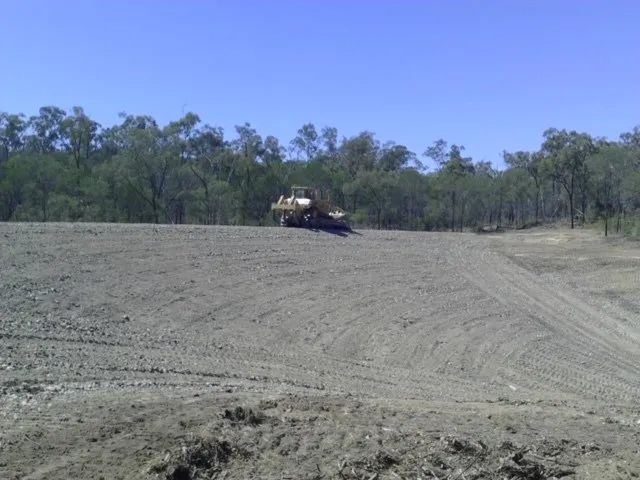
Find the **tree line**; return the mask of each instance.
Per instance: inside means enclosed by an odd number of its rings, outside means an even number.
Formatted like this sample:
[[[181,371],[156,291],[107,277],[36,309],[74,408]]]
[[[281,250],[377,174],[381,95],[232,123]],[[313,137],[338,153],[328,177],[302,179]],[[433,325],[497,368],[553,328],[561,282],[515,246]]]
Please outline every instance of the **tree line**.
[[[22,114],[0,113],[0,221],[75,221],[274,225],[269,205],[293,185],[316,186],[328,194],[333,202],[350,212],[352,225],[389,229],[462,231],[466,229],[499,228],[522,228],[542,222],[564,220],[572,225],[599,222],[607,235],[611,230],[638,235],[640,224],[637,220],[640,207],[640,126],[612,141],[576,131],[552,128],[544,131],[540,148],[534,151],[503,152],[504,169],[465,155],[464,146],[437,139],[419,155],[400,144],[379,141],[369,130],[350,137],[341,137],[334,127],[318,128],[311,123],[303,125],[286,146],[273,136],[262,137],[249,123],[237,126],[230,139],[222,129],[205,124],[192,112],[162,127],[150,116],[121,114],[119,124],[104,128],[77,106],[69,112],[48,105],[29,118]],[[431,160],[436,168],[427,168],[424,161]]]

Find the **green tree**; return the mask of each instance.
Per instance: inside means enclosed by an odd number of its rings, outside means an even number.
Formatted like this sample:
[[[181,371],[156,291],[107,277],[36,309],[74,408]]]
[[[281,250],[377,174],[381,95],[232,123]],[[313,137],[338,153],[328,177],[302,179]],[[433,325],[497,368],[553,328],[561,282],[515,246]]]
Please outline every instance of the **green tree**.
[[[194,199],[198,205],[196,209],[201,212],[201,221],[206,224],[222,223],[221,210],[221,204],[228,195],[228,187],[225,164],[229,163],[226,159],[229,155],[227,151],[221,129],[207,126],[197,133],[191,143],[194,158],[187,164],[196,180]]]
[[[23,114],[9,114],[4,112],[0,112],[0,165],[7,161],[12,153],[16,153],[23,147],[25,130],[28,126]]]
[[[313,123],[307,123],[298,130],[297,135],[291,142],[292,149],[299,155],[304,154],[304,160],[309,161],[314,160],[319,149],[320,145],[320,138]]]
[[[0,220],[5,221],[13,219],[17,209],[25,201],[27,186],[32,179],[32,175],[30,170],[31,164],[28,160],[20,156],[14,156],[0,167]]]
[[[429,195],[428,182],[425,176],[413,169],[407,169],[399,172],[398,177],[398,187],[397,191],[400,195],[396,202],[399,206],[402,216],[403,227],[413,230],[426,228],[425,213],[427,209],[427,202]]]
[[[397,173],[377,170],[360,170],[357,175],[355,181],[355,187],[358,191],[366,204],[373,210],[375,219],[375,224],[378,229],[382,228],[383,213],[391,207],[394,191],[398,185],[398,178]]]
[[[41,154],[29,156],[21,161],[24,162],[29,173],[29,179],[26,185],[27,194],[30,201],[30,206],[35,210],[40,212],[40,220],[44,222],[49,221],[51,216],[49,207],[51,199],[62,178],[61,166],[52,155]]]
[[[435,161],[439,166],[437,178],[443,185],[448,194],[450,201],[450,228],[452,232],[456,230],[456,208],[459,203],[460,213],[460,223],[464,218],[464,211],[466,204],[466,197],[464,187],[466,181],[466,177],[474,172],[474,168],[470,157],[463,157],[461,153],[465,150],[463,146],[454,144],[449,147],[446,141],[439,139],[424,152],[424,155]]]
[[[28,124],[29,128],[33,133],[27,137],[27,141],[29,148],[33,151],[41,153],[53,153],[59,149],[62,135],[62,123],[67,113],[63,110],[54,106],[46,106],[39,109],[39,115],[30,117]]]
[[[403,145],[398,145],[393,142],[386,142],[381,149],[380,149],[376,166],[377,168],[387,172],[392,171],[397,171],[411,166],[412,167],[422,168],[422,166],[417,159],[416,155]]]
[[[543,184],[543,176],[542,165],[543,155],[538,152],[534,152],[518,151],[514,153],[510,153],[505,151],[503,157],[505,164],[514,169],[521,169],[527,173],[535,185],[535,214],[534,216],[535,222],[539,222],[539,216],[541,196],[541,191]],[[544,207],[543,212],[544,215]]]
[[[65,147],[72,155],[76,169],[80,170],[82,166],[83,162],[87,162],[95,146],[96,134],[100,125],[88,117],[82,108],[77,106],[72,108],[73,114],[63,119],[60,124],[60,137]]]
[[[583,185],[583,191],[586,196],[585,186],[589,175],[587,163],[589,156],[596,152],[597,148],[591,136],[585,133],[579,133],[574,131],[558,130],[553,128],[545,131],[544,136],[543,151],[546,155],[546,166],[549,173],[564,189],[568,197],[572,229],[574,228],[575,208],[575,197],[576,189]],[[581,214],[584,219],[585,212],[584,204]]]
[[[161,213],[166,210],[163,201],[167,187],[168,180],[176,167],[176,157],[167,147],[163,133],[152,118],[141,116],[127,116],[123,124],[125,135],[126,150],[120,155],[121,173],[132,190],[150,207],[153,223],[159,223]]]
[[[600,145],[599,151],[588,159],[591,176],[594,207],[597,216],[604,220],[604,235],[608,236],[610,219],[618,208],[622,211],[623,205],[623,189],[625,182],[633,177],[633,166],[634,160],[628,149],[616,144],[608,143]]]
[[[264,151],[262,138],[250,124],[246,123],[244,125],[236,126],[236,131],[238,138],[232,142],[234,153],[233,167],[230,176],[231,184],[237,189],[239,202],[239,208],[238,217],[240,224],[245,224],[248,219],[256,220],[256,211],[251,209],[252,198],[255,194],[254,188],[256,184],[259,171],[258,164],[258,159],[263,155]]]
[[[285,152],[284,148],[280,146],[278,139],[275,137],[270,135],[265,138],[264,143],[264,149],[262,154],[262,158],[264,162],[267,166],[273,166],[282,164],[285,158]]]

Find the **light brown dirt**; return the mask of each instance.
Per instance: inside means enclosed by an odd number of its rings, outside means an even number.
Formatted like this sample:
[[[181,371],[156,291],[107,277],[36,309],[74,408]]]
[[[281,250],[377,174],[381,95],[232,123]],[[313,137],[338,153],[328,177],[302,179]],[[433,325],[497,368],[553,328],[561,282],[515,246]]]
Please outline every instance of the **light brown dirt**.
[[[546,229],[496,235],[362,231],[357,234],[273,228],[257,228],[83,224],[0,224],[0,478],[164,478],[184,462],[196,478],[458,478],[636,478],[640,473],[640,249],[635,243],[603,240],[593,232]],[[228,445],[228,452],[210,465],[198,465],[186,454],[204,442]],[[263,420],[255,424],[234,421],[224,410],[250,406]]]

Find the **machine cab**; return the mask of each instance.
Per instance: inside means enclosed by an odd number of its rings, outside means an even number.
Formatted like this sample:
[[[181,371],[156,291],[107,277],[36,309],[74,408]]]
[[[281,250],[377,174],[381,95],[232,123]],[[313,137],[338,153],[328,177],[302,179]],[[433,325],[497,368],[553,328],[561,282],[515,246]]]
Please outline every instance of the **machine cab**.
[[[293,198],[300,199],[318,200],[319,195],[318,194],[317,189],[311,188],[310,187],[294,186],[291,191],[291,195]]]

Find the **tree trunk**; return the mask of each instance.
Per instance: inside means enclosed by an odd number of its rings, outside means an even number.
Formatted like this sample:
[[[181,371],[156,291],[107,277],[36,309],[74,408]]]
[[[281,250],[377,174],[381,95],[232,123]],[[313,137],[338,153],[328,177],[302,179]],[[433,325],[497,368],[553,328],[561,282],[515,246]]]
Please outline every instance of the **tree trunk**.
[[[571,229],[574,229],[574,212],[573,195],[571,192],[569,195],[570,211],[571,225]]]
[[[456,199],[456,195],[455,191],[452,191],[451,194],[452,205],[451,212],[451,232],[455,232],[455,213]]]
[[[568,191],[570,206],[571,225],[571,229],[574,229],[574,176],[575,176],[572,172],[570,183],[570,190]]]
[[[43,216],[43,222],[47,222],[48,218],[47,213],[48,193],[44,190],[43,189],[42,196],[42,200],[41,205]]]
[[[205,220],[207,225],[210,225],[212,220],[212,214],[208,188],[205,184],[205,200],[206,216],[206,220]]]
[[[154,222],[156,224],[160,223],[159,222],[158,210],[157,203],[155,195],[153,195],[152,198],[152,207]]]

